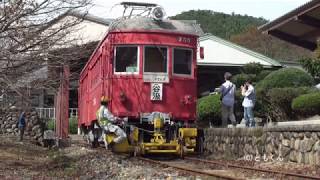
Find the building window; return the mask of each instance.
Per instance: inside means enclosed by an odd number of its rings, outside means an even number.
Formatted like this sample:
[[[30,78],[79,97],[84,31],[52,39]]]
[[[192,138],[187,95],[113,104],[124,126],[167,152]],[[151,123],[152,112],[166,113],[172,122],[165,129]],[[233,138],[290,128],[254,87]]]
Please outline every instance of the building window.
[[[173,63],[173,72],[174,74],[183,75],[191,75],[192,73],[192,50],[188,49],[183,49],[175,48],[173,54],[174,52]]]
[[[44,102],[45,105],[43,106],[48,107],[53,107],[54,105],[54,95],[46,95],[44,101]]]
[[[134,46],[119,46],[121,47],[116,47],[115,54],[115,73],[137,73],[138,71],[138,47]]]
[[[161,47],[145,47],[144,52],[144,72],[151,73],[167,73],[167,48]]]

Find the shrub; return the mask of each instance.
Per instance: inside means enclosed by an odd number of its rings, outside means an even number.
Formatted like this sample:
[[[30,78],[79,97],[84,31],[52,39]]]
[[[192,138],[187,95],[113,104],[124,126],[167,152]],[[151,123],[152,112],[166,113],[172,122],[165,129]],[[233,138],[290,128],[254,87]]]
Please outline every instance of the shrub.
[[[232,77],[231,81],[235,84],[237,88],[238,88],[246,82],[246,80],[250,79],[250,80],[254,81],[255,79],[255,75],[253,74],[245,74],[241,73],[243,74],[238,74]]]
[[[220,125],[221,123],[221,106],[220,95],[216,94],[218,95],[212,95],[208,96],[198,99],[197,110],[197,112],[198,120],[206,123],[208,122],[212,122],[214,126],[215,125]],[[243,117],[243,109],[242,104],[243,98],[241,94],[240,90],[236,90],[235,97],[236,101],[234,107],[234,112],[235,116],[238,121],[242,119]]]
[[[275,88],[294,87],[312,86],[314,83],[312,76],[302,70],[295,68],[283,68],[278,70],[271,73],[267,76],[261,81],[257,84],[257,89],[261,88],[262,89],[266,90],[267,89]]]
[[[319,113],[320,113],[320,92],[315,92],[303,95],[302,95],[292,100],[292,109],[296,111],[304,113],[304,115],[313,115]]]
[[[221,106],[220,95],[216,94],[218,95],[212,95],[208,96],[198,99],[197,108],[197,114],[198,118],[200,121],[204,121],[213,122],[214,124],[218,124],[219,123],[218,120],[220,121],[221,117]]]
[[[54,130],[55,124],[55,120],[54,119],[50,119],[47,123],[47,129],[50,130]]]
[[[291,103],[293,99],[303,94],[306,94],[311,92],[313,88],[308,87],[304,87],[294,88],[291,87],[287,88],[274,88],[269,90],[266,95],[269,100],[269,105],[272,107],[273,111],[277,113],[277,117],[273,117],[278,121],[283,120],[292,119],[294,118],[294,114],[292,112]],[[277,111],[273,110],[276,109]]]
[[[69,121],[69,133],[72,134],[77,134],[78,128],[78,121],[76,117],[72,117],[74,118],[70,118]]]
[[[234,112],[235,116],[237,121],[241,121],[241,120],[243,117],[243,108],[242,103],[244,98],[241,94],[241,90],[238,88],[235,93],[235,97]]]
[[[300,63],[313,77],[320,77],[320,59],[318,58],[314,59],[308,58],[304,58],[306,59],[302,59],[301,58]],[[318,47],[318,51],[320,50]]]
[[[287,105],[291,105],[290,100],[304,93],[308,93],[303,90],[303,88],[298,90],[288,89],[278,90],[280,89],[272,90],[270,89],[277,88],[302,87],[308,86],[312,86],[314,82],[313,78],[307,73],[299,69],[293,68],[284,68],[272,72],[259,82],[256,87],[257,101],[256,108],[258,116],[262,117],[266,119],[271,119],[274,121],[280,121],[288,119],[294,115],[291,111],[291,107]]]
[[[294,88],[290,87],[288,88],[274,88],[268,91],[267,94],[267,95],[272,103],[276,105],[282,106],[285,105],[290,104],[291,101],[295,98],[303,94],[306,94],[312,92],[312,88],[308,87],[304,87]]]
[[[72,134],[77,134],[78,128],[78,123],[77,118],[70,118],[69,121],[69,133]],[[47,123],[47,129],[50,130],[54,130],[55,124],[55,119],[50,119]]]
[[[259,63],[248,63],[244,65],[243,68],[243,72],[246,74],[252,74],[256,75],[260,73],[263,69],[263,66]]]
[[[265,91],[262,89],[258,88],[254,89],[256,90],[256,103],[254,109],[255,109],[255,113],[260,117],[265,117],[266,115],[267,110],[268,108],[267,104],[268,104],[266,96],[266,91]]]
[[[258,82],[262,80],[272,72],[271,70],[265,70],[261,71],[256,77],[255,80]]]

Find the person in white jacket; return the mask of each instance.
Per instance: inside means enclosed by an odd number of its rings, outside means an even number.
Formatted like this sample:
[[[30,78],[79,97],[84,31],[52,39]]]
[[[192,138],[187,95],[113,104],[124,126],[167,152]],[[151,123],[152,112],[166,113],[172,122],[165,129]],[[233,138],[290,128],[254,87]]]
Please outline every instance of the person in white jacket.
[[[112,147],[115,143],[121,143],[127,137],[125,132],[117,125],[116,124],[117,120],[123,120],[119,118],[114,116],[109,110],[108,108],[109,100],[107,97],[103,96],[102,95],[101,101],[101,105],[97,112],[97,119],[102,129],[103,127],[103,138],[105,145],[105,146],[107,149]],[[114,132],[117,137],[110,143],[108,145],[107,141],[106,143],[105,134],[109,132]]]
[[[256,96],[255,94],[255,90],[252,84],[251,80],[247,80],[244,86],[241,86],[241,93],[243,97],[244,95],[244,101],[243,99],[242,105],[244,108],[244,116],[245,122],[247,127],[253,127],[255,126],[255,122],[253,113],[253,109],[255,105]]]

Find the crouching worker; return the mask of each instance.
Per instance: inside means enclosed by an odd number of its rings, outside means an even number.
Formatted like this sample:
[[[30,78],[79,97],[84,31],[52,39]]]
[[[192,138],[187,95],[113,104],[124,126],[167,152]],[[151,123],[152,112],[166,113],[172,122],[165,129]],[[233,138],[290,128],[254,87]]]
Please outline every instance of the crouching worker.
[[[104,142],[106,149],[110,149],[115,144],[120,143],[124,140],[126,139],[126,133],[118,126],[116,124],[118,120],[122,120],[120,118],[116,117],[110,112],[108,108],[109,100],[107,97],[103,96],[101,98],[101,105],[98,111],[97,112],[97,119],[99,123],[99,124],[103,130],[103,134],[102,132]],[[108,144],[105,137],[106,133],[110,133],[109,132],[115,133],[116,137],[112,142]]]

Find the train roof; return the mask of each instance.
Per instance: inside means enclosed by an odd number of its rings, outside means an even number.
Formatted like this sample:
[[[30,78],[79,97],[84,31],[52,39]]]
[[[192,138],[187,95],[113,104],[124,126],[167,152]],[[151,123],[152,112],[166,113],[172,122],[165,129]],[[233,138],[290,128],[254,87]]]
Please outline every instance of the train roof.
[[[110,25],[108,30],[109,32],[134,31],[162,31],[166,32],[187,34],[191,35],[200,36],[204,35],[204,33],[201,28],[199,24],[194,20],[173,20],[167,19],[159,21],[157,21],[151,18],[145,17],[138,17],[140,18],[122,19],[124,18],[114,20]],[[106,35],[99,43],[94,51],[90,57],[90,59],[91,59],[105,39],[106,37],[107,39],[108,34],[106,34]],[[81,75],[87,67],[88,66],[88,62],[82,70],[80,74]]]
[[[195,23],[197,22],[193,20],[174,20],[166,19],[159,21],[146,17],[137,17],[139,18],[123,19],[118,19],[113,22],[109,27],[109,31],[139,31],[143,30],[148,31],[162,31],[176,33],[180,33],[194,35],[200,36],[204,34],[199,24]]]

